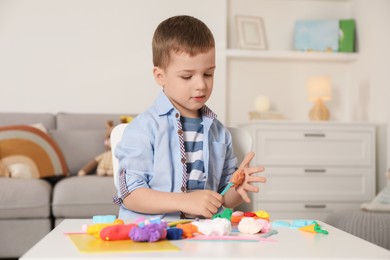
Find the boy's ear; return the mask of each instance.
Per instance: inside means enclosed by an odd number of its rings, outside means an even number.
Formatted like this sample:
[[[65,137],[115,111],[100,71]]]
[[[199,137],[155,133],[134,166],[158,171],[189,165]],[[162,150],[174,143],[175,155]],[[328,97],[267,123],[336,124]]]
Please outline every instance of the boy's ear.
[[[165,75],[163,69],[162,69],[158,67],[154,67],[153,70],[153,74],[156,81],[158,85],[162,86],[162,88],[165,84]]]

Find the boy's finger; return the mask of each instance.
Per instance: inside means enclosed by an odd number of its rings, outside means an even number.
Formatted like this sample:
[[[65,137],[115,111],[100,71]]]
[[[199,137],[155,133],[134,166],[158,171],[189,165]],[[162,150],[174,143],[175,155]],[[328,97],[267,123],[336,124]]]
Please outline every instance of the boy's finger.
[[[217,197],[211,198],[210,201],[211,204],[218,208],[222,205],[222,196],[219,197],[221,198]]]
[[[264,171],[264,167],[258,166],[259,167],[255,167],[245,168],[245,172],[249,174],[250,175],[254,174],[255,173],[259,173]]]
[[[222,201],[223,200],[223,196],[219,193],[213,191],[212,194],[213,197],[219,201]]]
[[[259,191],[259,187],[258,187],[254,185],[249,185],[245,187],[245,190],[249,192],[253,192],[257,193]]]
[[[251,183],[256,182],[265,183],[266,181],[266,177],[262,176],[251,176],[249,177],[248,178],[247,183]]]
[[[247,153],[245,157],[239,167],[239,169],[243,169],[248,166],[255,155],[255,153],[251,151],[252,152]]]
[[[247,193],[246,192],[242,190],[242,191],[239,192],[243,200],[248,203],[250,202],[250,199]]]

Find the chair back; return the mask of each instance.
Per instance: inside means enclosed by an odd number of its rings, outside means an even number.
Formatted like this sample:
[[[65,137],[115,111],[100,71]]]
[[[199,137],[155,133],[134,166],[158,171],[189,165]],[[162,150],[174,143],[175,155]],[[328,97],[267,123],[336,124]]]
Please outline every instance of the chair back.
[[[227,127],[230,132],[232,136],[232,140],[234,152],[238,160],[238,167],[246,155],[246,154],[252,150],[252,138],[248,131],[242,128],[232,127]]]
[[[248,131],[244,129],[240,128],[232,127],[227,127],[232,136],[233,149],[238,160],[238,164],[240,164],[245,156],[252,148],[252,139]],[[110,140],[111,144],[112,156],[113,165],[114,179],[115,185],[117,185],[117,180],[116,176],[118,173],[119,163],[115,155],[115,149],[122,137],[124,130],[128,123],[123,123],[114,127],[111,133]]]
[[[114,182],[117,187],[117,177],[119,165],[119,162],[115,155],[115,149],[117,145],[121,139],[125,128],[127,125],[127,123],[124,123],[116,125],[113,129],[112,129],[110,137],[112,156]]]

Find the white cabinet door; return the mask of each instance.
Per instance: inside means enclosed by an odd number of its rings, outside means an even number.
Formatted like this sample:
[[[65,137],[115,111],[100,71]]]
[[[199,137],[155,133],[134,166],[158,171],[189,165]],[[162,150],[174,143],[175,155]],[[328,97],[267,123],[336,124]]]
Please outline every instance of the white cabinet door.
[[[371,169],[361,168],[330,168],[312,169],[308,172],[306,168],[288,167],[265,167],[264,175],[267,179],[266,184],[260,184],[260,192],[258,196],[269,201],[338,201],[342,200],[347,201],[359,201],[370,200],[374,195],[374,186]]]
[[[257,154],[257,163],[264,165],[279,165],[334,166],[369,166],[373,164],[371,133],[366,131],[347,132],[328,129],[320,130],[280,129],[256,129],[256,141],[255,145]]]

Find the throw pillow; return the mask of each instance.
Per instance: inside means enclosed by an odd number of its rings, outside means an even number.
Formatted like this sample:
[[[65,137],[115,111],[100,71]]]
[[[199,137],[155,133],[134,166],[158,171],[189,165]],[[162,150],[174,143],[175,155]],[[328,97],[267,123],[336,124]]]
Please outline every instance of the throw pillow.
[[[9,171],[7,167],[0,158],[0,177],[9,177],[10,175]]]
[[[10,126],[0,127],[0,158],[7,167],[10,172],[11,177],[28,178],[45,178],[55,176],[66,176],[68,173],[68,169],[63,155],[60,149],[54,140],[49,135],[33,126],[25,125],[16,125],[14,126]]]
[[[388,182],[387,186],[379,192],[375,198],[369,203],[365,203],[360,206],[364,210],[371,211],[386,212],[390,212],[390,169],[387,174]]]

